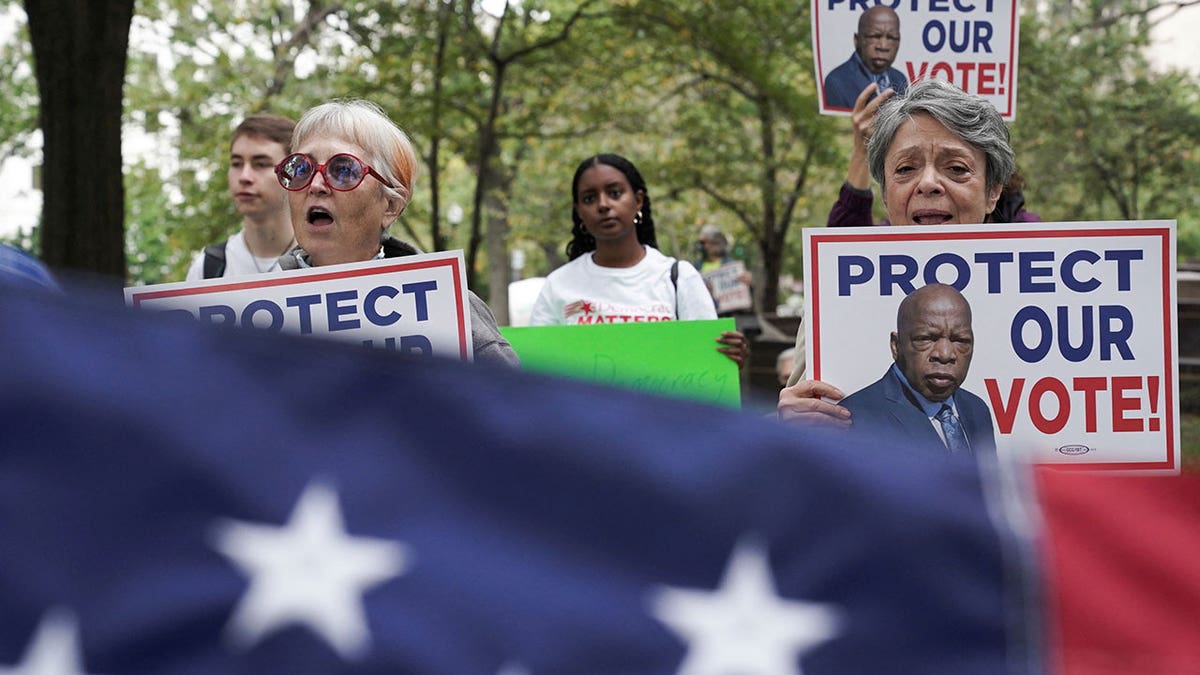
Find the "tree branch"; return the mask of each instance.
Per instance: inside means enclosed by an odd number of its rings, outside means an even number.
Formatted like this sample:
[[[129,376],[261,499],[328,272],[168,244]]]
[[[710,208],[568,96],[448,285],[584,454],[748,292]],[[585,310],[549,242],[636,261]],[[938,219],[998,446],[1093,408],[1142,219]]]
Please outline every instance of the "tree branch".
[[[703,182],[697,175],[694,182],[695,187],[710,197],[719,204],[734,214],[742,222],[749,228],[753,228],[754,223],[752,218],[743,209],[739,207],[737,203],[721,194],[715,189]]]
[[[1094,30],[1106,28],[1130,18],[1139,18],[1148,19],[1151,13],[1161,11],[1167,12],[1151,21],[1150,25],[1158,25],[1168,20],[1184,9],[1195,6],[1200,6],[1200,0],[1175,0],[1164,2],[1147,7],[1125,9],[1107,16],[1099,16],[1089,23],[1088,27]]]
[[[330,15],[342,10],[344,6],[340,3],[325,7],[323,0],[313,0],[306,14],[293,32],[290,38],[272,49],[275,56],[275,70],[264,96],[264,101],[269,100],[280,94],[290,75],[294,70],[295,60],[300,48],[308,44],[315,29]]]
[[[585,16],[584,10],[595,1],[593,0],[586,0],[576,8],[564,23],[557,34],[514,51],[504,57],[500,56],[495,49],[491,52],[494,58],[503,63],[507,64],[512,63],[533,53],[560,43],[569,38],[571,31],[576,23]],[[497,29],[496,46],[498,45],[500,31]]]
[[[810,140],[806,145],[805,155],[799,172],[791,190],[785,200],[784,211],[780,219],[780,230],[785,233],[789,229],[795,206],[807,180],[807,176],[815,150],[814,144]]]

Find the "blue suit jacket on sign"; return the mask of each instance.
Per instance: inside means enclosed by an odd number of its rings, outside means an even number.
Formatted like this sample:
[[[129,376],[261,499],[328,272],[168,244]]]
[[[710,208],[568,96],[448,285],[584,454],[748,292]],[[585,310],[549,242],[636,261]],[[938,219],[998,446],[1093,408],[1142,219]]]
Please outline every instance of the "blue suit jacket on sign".
[[[858,59],[852,54],[848,60],[831,71],[827,76],[824,83],[824,99],[827,107],[852,110],[859,94],[872,81],[871,76]],[[903,95],[907,89],[908,81],[904,74],[895,68],[888,68],[887,73],[891,87],[897,95]]]
[[[852,433],[869,435],[874,438],[894,438],[908,448],[927,448],[949,454],[948,450],[923,411],[909,397],[901,381],[890,366],[883,376],[874,383],[850,395],[841,402],[852,414]],[[995,454],[995,441],[991,415],[984,401],[979,397],[959,387],[954,396],[958,415],[974,455]]]

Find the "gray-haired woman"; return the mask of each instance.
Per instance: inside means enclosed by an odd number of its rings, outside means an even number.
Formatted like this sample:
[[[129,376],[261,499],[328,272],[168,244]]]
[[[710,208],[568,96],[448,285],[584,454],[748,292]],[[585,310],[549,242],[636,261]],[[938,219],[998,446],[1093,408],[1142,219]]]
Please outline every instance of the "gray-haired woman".
[[[881,104],[866,154],[871,175],[881,186],[888,217],[893,225],[930,225],[983,223],[995,206],[1004,186],[1016,169],[1008,128],[992,104],[945,81],[933,79],[913,83],[905,94],[893,97]],[[803,324],[797,333],[797,354],[789,385],[781,391],[777,407],[781,419],[805,420],[845,427],[850,425],[850,411],[836,403],[846,396],[840,389],[823,381],[802,379],[806,368]]]
[[[376,104],[363,100],[335,100],[316,106],[305,113],[295,127],[292,142],[294,152],[276,166],[277,180],[289,193],[289,208],[298,246],[279,259],[281,269],[313,267],[418,254],[417,248],[390,235],[388,229],[404,210],[411,199],[418,161],[408,137]],[[518,366],[519,358],[499,332],[493,315],[485,303],[472,292],[468,292],[475,360]]]
[[[881,185],[889,218],[894,225],[918,224],[923,225],[983,223],[1015,169],[1015,158],[1010,144],[1008,128],[992,104],[943,80],[925,80],[912,86],[906,94],[887,101],[882,105],[868,147],[868,162],[872,177]]]

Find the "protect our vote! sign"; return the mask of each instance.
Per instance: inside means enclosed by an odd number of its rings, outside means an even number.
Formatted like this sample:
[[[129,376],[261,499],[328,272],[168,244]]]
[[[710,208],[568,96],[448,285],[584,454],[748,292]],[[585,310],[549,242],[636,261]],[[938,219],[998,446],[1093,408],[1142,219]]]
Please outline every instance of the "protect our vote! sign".
[[[1017,0],[812,0],[812,25],[817,83],[820,90],[821,111],[830,114],[848,114],[851,108],[830,105],[825,93],[826,76],[852,56],[860,16],[868,9],[880,5],[892,8],[900,20],[900,41],[892,67],[901,73],[909,83],[931,78],[945,79],[966,91],[983,97],[993,104],[1005,120],[1015,120],[1019,34]]]
[[[203,322],[331,338],[406,353],[472,361],[473,355],[468,295],[462,250],[449,251],[274,273],[125,288],[126,303],[137,308],[185,313]]]
[[[809,377],[832,383],[849,395],[875,382],[893,361],[889,342],[901,298],[927,283],[943,283],[956,287],[970,304],[974,339],[973,356],[962,388],[984,399],[993,418],[997,451],[1034,462],[1092,469],[1177,473],[1180,461],[1174,221],[1012,224],[812,229],[804,230]]]

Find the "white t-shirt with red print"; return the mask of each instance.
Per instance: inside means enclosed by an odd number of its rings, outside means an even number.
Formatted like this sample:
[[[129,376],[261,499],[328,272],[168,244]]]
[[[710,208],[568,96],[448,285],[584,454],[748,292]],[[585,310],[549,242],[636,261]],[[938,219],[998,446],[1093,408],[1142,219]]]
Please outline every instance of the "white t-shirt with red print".
[[[655,248],[647,246],[644,258],[632,268],[615,268],[599,266],[594,262],[592,253],[585,254],[551,272],[548,276],[532,311],[530,325],[579,325],[680,320],[717,319],[714,303],[699,273],[689,262],[679,260],[676,284],[671,283],[670,271],[675,259],[664,255]]]

